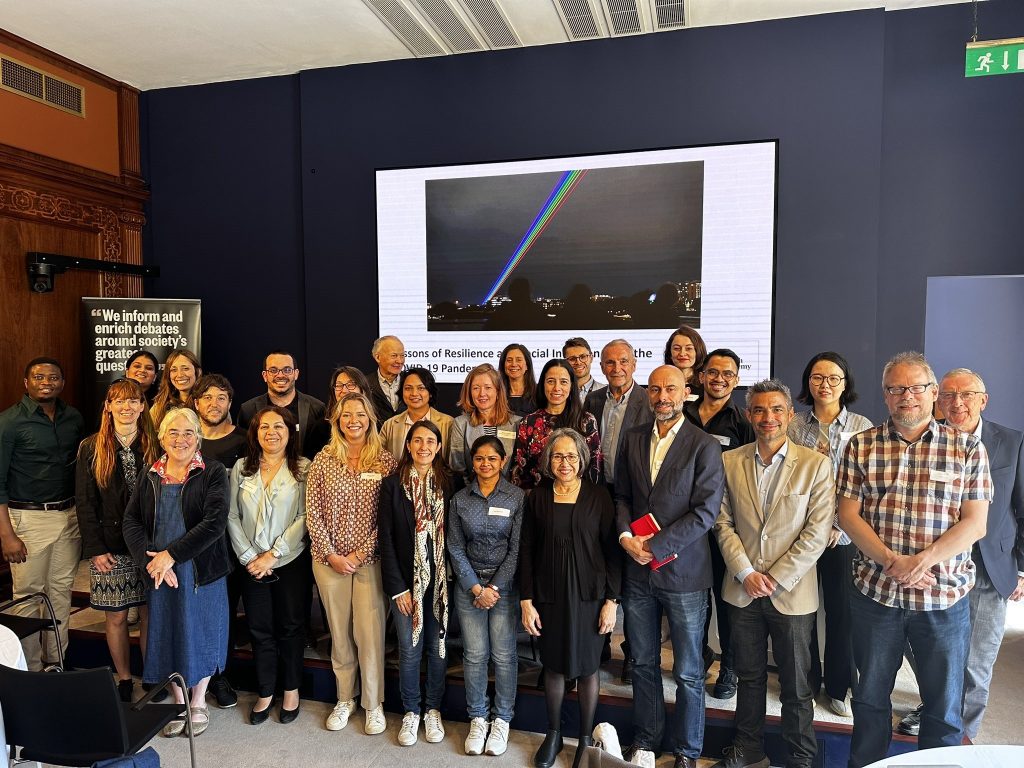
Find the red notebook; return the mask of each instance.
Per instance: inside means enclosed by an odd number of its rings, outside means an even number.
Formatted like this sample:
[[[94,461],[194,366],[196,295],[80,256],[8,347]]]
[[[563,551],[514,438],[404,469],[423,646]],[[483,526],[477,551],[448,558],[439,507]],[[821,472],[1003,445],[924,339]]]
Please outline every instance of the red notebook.
[[[631,532],[636,536],[642,536],[653,535],[661,531],[661,527],[653,514],[649,513],[630,523]],[[655,571],[659,569],[664,565],[676,559],[678,555],[674,553],[662,560],[652,559],[649,564],[650,569]]]

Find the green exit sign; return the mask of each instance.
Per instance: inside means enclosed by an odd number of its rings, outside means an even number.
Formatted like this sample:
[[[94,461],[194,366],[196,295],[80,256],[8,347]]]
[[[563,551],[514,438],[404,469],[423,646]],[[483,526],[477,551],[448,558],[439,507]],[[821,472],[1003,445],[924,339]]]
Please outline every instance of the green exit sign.
[[[965,77],[973,77],[1019,73],[1024,73],[1024,38],[1013,38],[1000,40],[971,42],[967,44],[965,62]]]

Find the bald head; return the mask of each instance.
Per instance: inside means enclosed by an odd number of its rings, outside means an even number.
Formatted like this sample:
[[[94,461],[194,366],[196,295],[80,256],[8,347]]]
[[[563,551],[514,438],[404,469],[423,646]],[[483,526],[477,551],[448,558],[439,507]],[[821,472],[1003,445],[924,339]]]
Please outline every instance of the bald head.
[[[657,368],[650,374],[647,391],[656,419],[660,422],[674,423],[681,416],[683,407],[688,391],[684,374],[677,367],[670,365],[664,365]]]

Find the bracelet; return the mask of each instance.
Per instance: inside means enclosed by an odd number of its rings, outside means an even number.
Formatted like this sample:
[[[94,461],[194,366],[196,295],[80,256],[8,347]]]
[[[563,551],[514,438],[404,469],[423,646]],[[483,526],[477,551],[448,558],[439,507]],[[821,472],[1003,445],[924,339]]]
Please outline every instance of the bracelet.
[[[486,589],[491,589],[496,594],[500,596],[500,591],[494,584],[490,583],[486,585]]]

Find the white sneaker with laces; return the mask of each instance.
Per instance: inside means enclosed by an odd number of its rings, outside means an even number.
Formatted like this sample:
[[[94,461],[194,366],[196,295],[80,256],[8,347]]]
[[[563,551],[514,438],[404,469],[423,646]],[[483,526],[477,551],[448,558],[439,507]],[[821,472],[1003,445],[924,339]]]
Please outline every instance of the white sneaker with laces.
[[[398,737],[398,743],[402,746],[412,746],[418,741],[418,730],[420,719],[420,714],[413,712],[406,712],[404,716]]]
[[[355,709],[356,704],[354,700],[339,701],[327,717],[325,726],[328,731],[338,731],[344,729],[348,723],[350,716]]]
[[[371,710],[366,711],[364,727],[364,732],[369,735],[377,735],[384,732],[387,727],[386,719],[382,705],[379,705]]]
[[[436,709],[429,709],[424,718],[425,736],[427,743],[438,743],[443,740],[445,733],[440,712]]]
[[[466,738],[464,747],[466,755],[479,755],[483,753],[485,746],[485,741],[488,741],[488,724],[485,718],[481,717],[476,717],[471,719],[467,738]]]
[[[506,751],[508,738],[509,727],[509,723],[500,718],[495,718],[491,726],[490,733],[487,739],[485,751],[487,755],[496,756],[502,755]]]
[[[630,762],[642,768],[655,768],[655,760],[653,751],[642,749],[636,749],[633,754]]]

